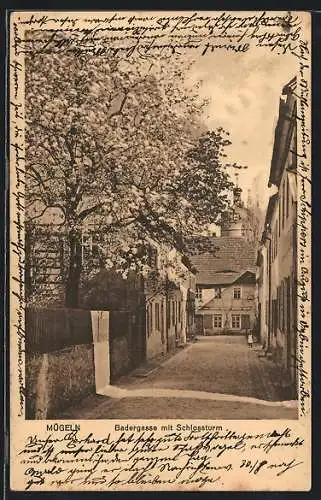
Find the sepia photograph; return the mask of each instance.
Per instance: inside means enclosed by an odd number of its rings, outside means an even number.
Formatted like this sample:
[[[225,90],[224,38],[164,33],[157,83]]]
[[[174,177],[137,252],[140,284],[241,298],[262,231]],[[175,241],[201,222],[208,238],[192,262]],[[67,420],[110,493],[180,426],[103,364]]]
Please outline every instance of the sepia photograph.
[[[12,21],[11,70],[11,224],[12,280],[11,306],[17,368],[15,391],[19,416],[28,425],[38,420],[41,429],[78,432],[78,421],[108,421],[115,431],[144,430],[144,421],[158,421],[158,431],[193,431],[193,421],[207,421],[206,430],[215,430],[217,439],[230,439],[233,434],[217,423],[260,421],[287,423],[282,431],[270,427],[266,435],[278,443],[294,438],[286,453],[296,452],[294,463],[269,464],[261,461],[258,469],[288,471],[302,464],[296,448],[304,444],[289,431],[308,411],[310,374],[305,359],[309,345],[309,236],[310,199],[309,194],[309,42],[309,21],[303,12],[198,13],[114,12],[16,13]],[[63,479],[27,472],[27,489],[45,484],[83,489],[75,471]],[[134,482],[114,478],[107,487],[123,489],[126,485],[161,484],[136,474]],[[29,431],[29,444],[23,443],[20,454],[27,459],[36,443],[45,442]],[[194,477],[181,484],[214,489],[215,480]],[[177,479],[163,481],[161,489],[173,489]],[[89,489],[107,483],[96,478],[87,482]],[[258,427],[254,439],[264,439]],[[165,421],[180,419],[179,427]]]
[[[216,54],[197,63],[169,59],[128,61],[121,56],[92,58],[52,53],[32,53],[27,55],[25,93],[26,119],[26,357],[27,418],[183,418],[187,413],[190,418],[297,418],[295,365],[296,329],[296,90],[295,67],[291,57]],[[43,32],[30,41],[30,47],[50,42],[50,33]]]

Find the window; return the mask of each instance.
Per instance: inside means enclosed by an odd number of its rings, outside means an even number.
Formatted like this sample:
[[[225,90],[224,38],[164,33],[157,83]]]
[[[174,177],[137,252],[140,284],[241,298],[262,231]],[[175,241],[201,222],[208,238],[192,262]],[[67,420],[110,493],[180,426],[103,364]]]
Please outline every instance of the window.
[[[221,298],[221,288],[217,287],[213,289],[214,294],[214,298]]]
[[[154,319],[153,314],[154,310],[153,303],[151,303],[150,306],[150,330],[152,333],[154,326]]]
[[[266,300],[265,307],[265,324],[268,326],[270,322],[269,319],[269,302],[270,301]]]
[[[277,333],[278,315],[278,304],[276,299],[273,299],[272,302],[272,330],[274,334],[275,337]]]
[[[274,259],[276,258],[277,254],[277,244],[278,236],[278,232],[279,224],[277,219],[276,224],[275,234],[274,245]]]
[[[174,326],[176,321],[175,320],[175,301],[172,301],[172,326]]]
[[[291,323],[291,307],[290,309],[291,301],[291,289],[290,278],[286,278],[286,305],[287,303],[286,312],[286,330],[289,334],[290,333]]]
[[[160,331],[160,308],[158,303],[156,303],[155,306],[155,326],[156,330]]]
[[[232,314],[232,328],[235,329],[240,329],[240,315],[236,315]]]
[[[160,328],[162,341],[163,343],[165,339],[164,336],[164,304],[162,301],[160,308]]]
[[[285,188],[286,184],[287,183],[283,182],[282,191],[282,229],[284,228],[285,216],[285,205],[286,197]]]
[[[153,304],[149,304],[147,307],[146,315],[146,319],[147,329],[148,336],[150,335],[153,329]]]
[[[236,299],[240,299],[241,297],[241,288],[234,288],[233,293],[233,298]]]
[[[178,305],[178,321],[180,324],[181,320],[181,312],[182,308],[181,306],[181,302],[179,302]]]
[[[281,303],[281,298],[280,287],[278,286],[276,290],[276,307],[275,326],[275,331],[278,327],[280,330],[281,326],[281,308],[282,310]]]
[[[289,214],[289,204],[290,192],[289,179],[287,175],[286,182],[286,218],[288,218]]]
[[[103,234],[98,232],[91,232],[82,235],[82,258],[84,267],[88,269],[88,266],[97,266],[97,267],[101,265],[101,247],[104,240]]]
[[[280,229],[280,224],[278,220],[276,220],[275,227],[272,236],[272,260],[273,262],[277,255],[278,238],[278,234]]]
[[[213,316],[214,324],[214,328],[222,328],[222,315],[215,315]]]
[[[147,306],[146,313],[146,324],[147,332],[148,336],[150,334],[149,327],[149,321],[150,321],[149,317],[150,313],[149,306]]]
[[[280,305],[279,314],[279,328],[281,331],[282,332],[284,328],[283,326],[284,324],[284,314],[285,310],[284,297],[284,282],[282,281],[280,285],[279,294],[279,307]]]
[[[171,325],[171,301],[169,300],[167,301],[166,302],[166,328],[169,329],[170,329]]]
[[[286,331],[286,317],[287,313],[286,288],[286,279],[282,281],[282,289],[281,287],[282,293],[282,318],[281,329],[283,332]]]
[[[196,287],[196,297],[198,300],[202,300],[202,288],[198,287]]]

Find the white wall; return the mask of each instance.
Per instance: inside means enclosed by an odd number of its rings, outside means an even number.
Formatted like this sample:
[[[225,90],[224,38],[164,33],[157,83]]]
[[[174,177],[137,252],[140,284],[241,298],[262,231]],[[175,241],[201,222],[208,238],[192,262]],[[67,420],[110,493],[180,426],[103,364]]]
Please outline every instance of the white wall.
[[[222,315],[222,328],[215,328],[213,325],[213,331],[218,332],[226,330],[230,330],[241,331],[241,328],[233,329],[232,326],[232,315],[237,314],[241,315],[246,314],[250,316],[250,328],[254,327],[256,309],[255,294],[255,284],[234,284],[222,289],[221,299],[213,297],[213,289],[204,289],[204,297],[212,296],[212,299],[208,305],[204,300],[204,305],[201,309],[197,310],[197,315],[212,315],[217,314]],[[234,288],[241,288],[241,299],[233,299]]]

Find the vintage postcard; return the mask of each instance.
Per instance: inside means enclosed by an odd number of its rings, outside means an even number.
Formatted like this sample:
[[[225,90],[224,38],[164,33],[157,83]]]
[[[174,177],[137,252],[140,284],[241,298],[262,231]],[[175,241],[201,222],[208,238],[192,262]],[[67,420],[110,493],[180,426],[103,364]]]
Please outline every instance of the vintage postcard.
[[[46,11],[11,11],[9,19],[9,69],[10,291],[10,489],[21,491],[115,491],[126,490],[237,491],[308,491],[311,487],[311,25],[309,12],[270,12]]]

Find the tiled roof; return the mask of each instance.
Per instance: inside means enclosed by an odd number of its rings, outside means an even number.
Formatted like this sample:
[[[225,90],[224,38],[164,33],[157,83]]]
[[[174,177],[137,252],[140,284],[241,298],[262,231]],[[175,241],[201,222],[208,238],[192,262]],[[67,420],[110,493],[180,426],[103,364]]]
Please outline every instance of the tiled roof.
[[[195,250],[191,249],[191,255],[190,260],[197,270],[196,279],[197,284],[205,284],[221,285],[233,283],[239,277],[241,272],[250,271],[255,272],[256,266],[256,249],[243,238],[223,237],[217,238],[212,237],[204,239],[202,243],[205,244],[205,251],[201,251],[201,253],[195,254]]]

